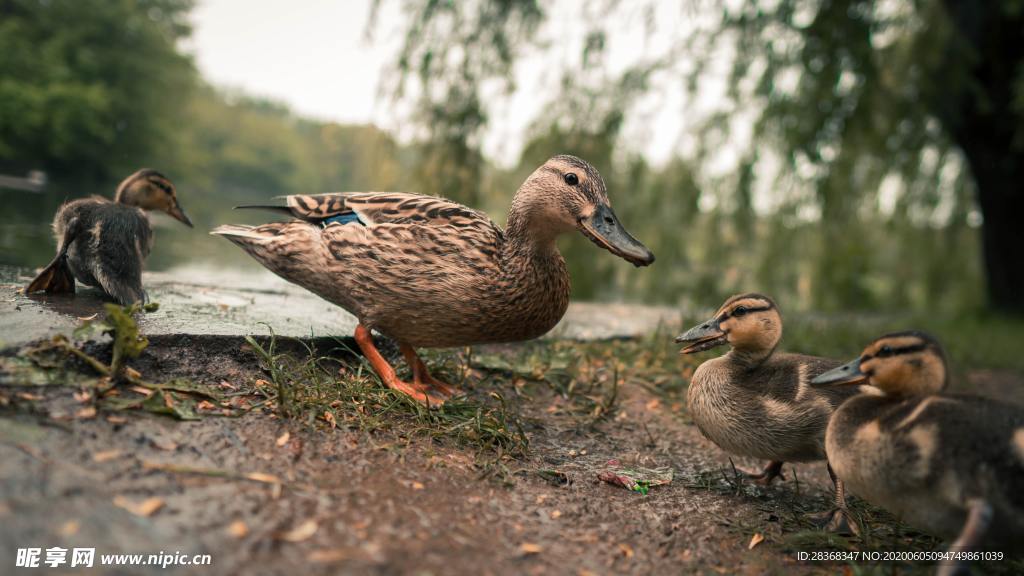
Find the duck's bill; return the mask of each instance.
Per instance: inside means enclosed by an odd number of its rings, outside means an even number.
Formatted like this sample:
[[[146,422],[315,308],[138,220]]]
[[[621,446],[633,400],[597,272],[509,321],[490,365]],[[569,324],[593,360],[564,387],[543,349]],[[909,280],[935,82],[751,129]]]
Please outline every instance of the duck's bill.
[[[682,354],[690,354],[702,352],[723,345],[727,343],[727,334],[720,328],[717,319],[712,319],[692,328],[675,339],[675,343],[687,344],[680,352]]]
[[[193,223],[177,202],[176,200],[175,203],[172,207],[167,210],[167,213],[172,217],[180,221],[189,227],[193,227]]]
[[[592,216],[579,220],[579,226],[583,234],[599,246],[637,266],[647,266],[654,262],[655,258],[652,252],[628,233],[610,207],[606,205],[602,205],[595,210]]]
[[[811,385],[832,385],[855,384],[863,382],[867,379],[867,375],[862,372],[860,368],[861,358],[859,357],[848,363],[826,372],[818,376],[811,380]]]

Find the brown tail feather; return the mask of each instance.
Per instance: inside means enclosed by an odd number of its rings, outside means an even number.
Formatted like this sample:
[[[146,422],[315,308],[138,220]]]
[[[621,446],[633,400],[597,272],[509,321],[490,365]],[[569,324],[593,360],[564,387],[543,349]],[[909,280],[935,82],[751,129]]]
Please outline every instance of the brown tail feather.
[[[67,256],[59,255],[31,281],[25,290],[26,294],[40,291],[44,291],[49,294],[73,294],[76,290],[74,277],[67,263]]]

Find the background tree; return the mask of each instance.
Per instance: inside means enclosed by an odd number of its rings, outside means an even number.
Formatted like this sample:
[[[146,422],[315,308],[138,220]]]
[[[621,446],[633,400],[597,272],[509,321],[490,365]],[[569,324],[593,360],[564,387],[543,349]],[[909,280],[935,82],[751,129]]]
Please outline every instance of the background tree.
[[[0,0],[0,170],[18,173],[40,168],[59,178],[87,187],[117,178],[143,164],[176,153],[181,115],[196,76],[190,59],[178,51],[177,43],[191,32],[187,19],[193,0]]]
[[[719,75],[728,88],[691,132],[698,143],[679,155],[698,187],[702,213],[685,236],[676,232],[675,242],[698,241],[713,260],[689,253],[690,288],[755,285],[782,290],[818,308],[934,306],[969,307],[976,301],[976,250],[983,249],[988,303],[996,308],[1021,310],[1024,276],[1018,265],[1024,244],[1013,239],[1013,222],[1023,216],[1019,180],[1024,81],[1021,2],[818,0],[777,0],[739,3],[732,9],[697,1],[683,8],[697,24],[679,32],[666,50],[619,76],[606,75],[604,85],[563,81],[554,103],[590,101],[589,108],[610,110],[596,118],[628,120],[640,95],[622,99],[621,82],[632,74],[641,79],[637,91],[688,90],[691,105]],[[457,49],[462,37],[475,38],[479,44],[456,59],[433,59],[435,75],[415,77],[402,59],[397,67],[403,78],[417,82],[417,110],[436,109],[441,99],[488,103],[486,82],[458,80],[456,92],[443,90],[457,69],[474,68],[494,51],[511,59],[545,49],[540,30],[586,26],[580,56],[561,63],[565,71],[587,70],[593,51],[626,22],[640,18],[649,33],[657,32],[660,4],[608,2],[570,22],[549,20],[554,4],[481,0],[455,3],[409,0],[404,54],[440,54]],[[617,127],[603,134],[611,155],[594,152],[595,116],[572,104],[568,109],[551,106],[534,131],[540,139],[527,146],[523,161],[536,162],[534,150],[544,140],[567,152],[575,149],[573,134],[586,134],[586,150],[610,180],[628,176],[627,189],[633,190],[649,168],[638,169]],[[486,12],[495,16],[469,21],[458,35],[415,33],[465,13]],[[724,145],[739,158],[730,174],[716,176],[708,167]],[[506,61],[490,73],[511,82],[513,66]],[[520,40],[513,50],[487,44],[488,38]],[[670,244],[667,230],[654,230],[655,244]],[[485,105],[472,123],[475,131],[488,119]],[[535,23],[528,35],[516,34],[525,20]],[[977,224],[981,224],[983,248],[977,248]],[[477,140],[464,139],[467,148],[478,149]],[[766,190],[769,201],[754,206]],[[661,208],[676,201],[662,196]],[[680,263],[660,261],[662,269]],[[546,66],[558,65],[550,54]]]

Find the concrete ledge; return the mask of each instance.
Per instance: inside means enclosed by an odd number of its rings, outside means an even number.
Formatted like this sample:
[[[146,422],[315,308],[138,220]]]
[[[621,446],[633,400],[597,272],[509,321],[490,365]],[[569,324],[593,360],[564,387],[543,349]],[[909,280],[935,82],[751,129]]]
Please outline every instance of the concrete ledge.
[[[161,303],[159,310],[140,317],[141,329],[148,335],[202,335],[235,336],[275,334],[290,337],[351,336],[357,320],[344,310],[265,271],[258,272],[183,268],[168,272],[145,273],[144,281],[151,300]],[[31,280],[34,271],[0,265],[0,348],[17,346],[62,332],[69,333],[85,318],[103,311],[102,293],[81,285],[74,296],[21,295],[17,292]],[[673,308],[629,305],[573,302],[561,323],[545,337],[590,340],[638,336],[656,331],[660,327],[678,327],[679,313]]]

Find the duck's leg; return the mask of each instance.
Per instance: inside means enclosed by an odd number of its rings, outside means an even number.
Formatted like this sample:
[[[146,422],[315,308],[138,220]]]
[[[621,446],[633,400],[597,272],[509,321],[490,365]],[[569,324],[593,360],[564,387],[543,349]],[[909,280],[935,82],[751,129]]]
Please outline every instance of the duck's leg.
[[[737,470],[756,484],[766,485],[770,485],[775,478],[786,479],[782,472],[784,462],[780,461],[771,461],[761,472],[755,472],[739,469]]]
[[[812,516],[813,520],[828,531],[843,534],[860,535],[859,526],[846,505],[845,488],[843,481],[837,477],[830,465],[827,465],[827,469],[834,486],[834,505],[833,509],[823,514]]]
[[[430,390],[440,394],[447,398],[454,396],[462,393],[459,389],[442,381],[436,379],[431,376],[426,366],[415,351],[413,347],[404,343],[399,346],[408,366],[413,371],[414,385],[426,385]]]
[[[416,382],[408,383],[398,379],[394,369],[383,357],[377,349],[373,342],[370,330],[360,323],[355,330],[355,339],[362,352],[384,384],[390,388],[397,390],[411,397],[417,401],[429,407],[440,407],[444,400],[429,395],[430,389],[427,385]]]
[[[981,499],[973,499],[968,502],[969,507],[967,519],[956,541],[950,546],[949,551],[956,552],[975,550],[982,540],[990,525],[993,513],[991,505]],[[969,564],[965,559],[960,561],[940,562],[935,576],[950,576],[970,573]]]

